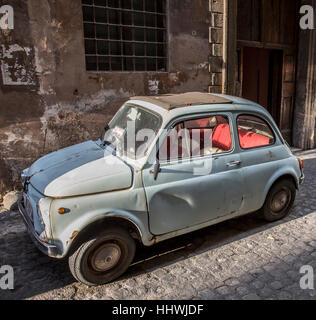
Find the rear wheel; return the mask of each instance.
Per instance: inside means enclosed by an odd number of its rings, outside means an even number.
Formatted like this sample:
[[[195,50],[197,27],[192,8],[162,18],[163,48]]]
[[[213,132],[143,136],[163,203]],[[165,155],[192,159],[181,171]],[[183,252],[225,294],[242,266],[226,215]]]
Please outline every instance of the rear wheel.
[[[70,271],[77,280],[87,285],[92,286],[105,284],[114,280],[122,275],[127,270],[133,259],[135,254],[135,242],[126,230],[118,228],[112,228],[114,229],[109,229],[96,237],[82,244],[69,258],[69,263]]]
[[[296,190],[295,186],[293,182],[287,179],[280,181],[273,186],[269,192],[264,205],[262,209],[262,213],[263,217],[266,221],[271,222],[276,221],[282,219],[288,215],[292,207],[295,200],[296,194]]]

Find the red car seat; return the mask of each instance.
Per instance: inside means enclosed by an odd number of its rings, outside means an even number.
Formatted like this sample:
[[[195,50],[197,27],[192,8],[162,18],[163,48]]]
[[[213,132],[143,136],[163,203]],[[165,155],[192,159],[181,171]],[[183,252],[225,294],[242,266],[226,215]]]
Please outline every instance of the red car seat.
[[[212,146],[216,148],[218,148],[225,151],[229,151],[231,148],[232,144],[231,137],[230,126],[227,124],[221,124],[217,126],[213,133],[212,138]]]
[[[270,139],[267,137],[251,132],[247,131],[243,129],[238,129],[239,133],[239,138],[241,147],[244,149],[248,149],[256,147],[265,146],[270,144]]]

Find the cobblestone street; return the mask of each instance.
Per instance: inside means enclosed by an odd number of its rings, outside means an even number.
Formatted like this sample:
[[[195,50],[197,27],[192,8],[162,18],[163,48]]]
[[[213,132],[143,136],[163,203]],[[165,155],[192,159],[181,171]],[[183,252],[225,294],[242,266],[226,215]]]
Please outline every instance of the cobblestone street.
[[[316,290],[302,290],[299,285],[301,277],[300,268],[304,265],[312,265],[316,274],[316,151],[309,151],[301,154],[304,161],[306,180],[297,196],[295,205],[289,217],[280,222],[269,224],[252,215],[227,222],[157,245],[152,248],[139,248],[135,264],[116,282],[99,287],[90,288],[75,281],[68,270],[67,261],[55,261],[39,253],[29,238],[19,213],[3,211],[0,215],[0,265],[10,265],[14,267],[15,275],[15,291],[0,291],[0,299],[207,299],[316,299]]]

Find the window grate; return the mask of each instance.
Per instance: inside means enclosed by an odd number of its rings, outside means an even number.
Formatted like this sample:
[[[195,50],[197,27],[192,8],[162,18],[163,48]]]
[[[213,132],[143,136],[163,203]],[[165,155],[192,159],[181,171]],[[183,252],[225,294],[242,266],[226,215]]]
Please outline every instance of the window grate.
[[[146,71],[167,72],[167,34],[166,0],[82,0],[86,65],[88,71]]]

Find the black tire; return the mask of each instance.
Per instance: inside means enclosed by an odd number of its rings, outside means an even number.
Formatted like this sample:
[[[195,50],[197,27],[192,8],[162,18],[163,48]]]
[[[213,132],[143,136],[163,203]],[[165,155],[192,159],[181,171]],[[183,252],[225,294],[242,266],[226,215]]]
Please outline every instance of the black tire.
[[[278,182],[273,186],[269,192],[263,207],[261,210],[261,214],[264,219],[269,222],[272,222],[280,220],[286,217],[289,213],[292,207],[295,200],[296,194],[296,189],[294,184],[291,180],[285,179]]]
[[[127,270],[134,258],[136,247],[134,239],[130,236],[128,232],[120,228],[109,228],[94,238],[82,244],[69,258],[69,267],[72,274],[78,281],[90,286],[102,285],[110,282],[118,278]]]

